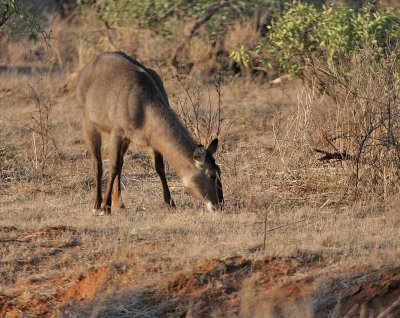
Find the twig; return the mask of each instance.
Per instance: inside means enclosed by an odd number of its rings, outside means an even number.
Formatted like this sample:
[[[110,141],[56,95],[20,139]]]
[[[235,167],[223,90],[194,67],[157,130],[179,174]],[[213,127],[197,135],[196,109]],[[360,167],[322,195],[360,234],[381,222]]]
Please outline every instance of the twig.
[[[57,206],[47,201],[43,201],[50,206],[57,208],[59,208],[59,206]]]
[[[379,318],[388,317],[388,316],[392,310],[396,308],[396,307],[400,305],[400,297],[395,301],[386,309],[377,316],[377,318]]]
[[[267,232],[267,226],[268,214],[268,210],[265,211],[264,220],[264,231],[263,246],[263,250],[267,249],[266,248],[266,244]]]
[[[360,304],[355,304],[346,314],[343,318],[348,318],[353,316],[356,312],[360,306],[358,305]],[[362,317],[361,315],[360,317]]]
[[[319,216],[309,218],[305,218],[294,222],[288,223],[283,225],[268,229],[266,227],[264,229],[264,235],[266,235],[266,233],[286,228],[289,228],[296,224],[303,223],[308,221],[309,222],[305,224],[310,224],[314,222],[318,221],[330,216],[337,216],[339,211],[335,210],[333,212],[327,213],[321,217]],[[329,198],[325,203],[320,206],[319,209],[320,210],[326,206],[329,202]],[[262,223],[265,226],[266,219],[266,217]],[[257,223],[259,224],[262,222]]]

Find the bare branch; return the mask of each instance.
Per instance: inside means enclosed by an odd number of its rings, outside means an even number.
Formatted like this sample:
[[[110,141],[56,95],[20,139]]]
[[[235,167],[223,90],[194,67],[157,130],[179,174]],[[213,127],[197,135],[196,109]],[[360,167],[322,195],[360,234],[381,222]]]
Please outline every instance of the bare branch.
[[[318,159],[320,161],[325,161],[333,159],[340,161],[343,160],[354,160],[355,158],[354,156],[349,154],[345,151],[341,152],[337,151],[338,152],[330,152],[316,148],[312,148],[313,151],[326,155]]]
[[[208,21],[221,9],[230,5],[230,1],[221,1],[221,2],[210,5],[204,15],[195,21],[195,22],[180,44],[176,46],[176,47],[171,56],[170,61],[170,65],[178,66],[177,57],[180,51],[184,48],[194,35],[200,27]]]

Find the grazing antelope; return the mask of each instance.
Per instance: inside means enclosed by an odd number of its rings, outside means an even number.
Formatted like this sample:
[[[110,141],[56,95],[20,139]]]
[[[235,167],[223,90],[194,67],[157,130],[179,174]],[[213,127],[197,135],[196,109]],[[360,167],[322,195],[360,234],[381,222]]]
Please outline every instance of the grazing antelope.
[[[208,209],[222,208],[223,202],[223,195],[220,177],[220,170],[213,157],[218,145],[218,139],[214,139],[206,149],[203,145],[197,145],[193,138],[169,105],[168,98],[160,77],[154,70],[146,67],[131,57],[122,52],[108,52],[98,56],[82,69],[79,76],[76,91],[76,97],[81,109],[83,130],[88,148],[94,162],[95,184],[95,196],[94,209],[102,215],[111,213],[111,207],[124,207],[121,197],[121,172],[123,164],[123,158],[131,141],[138,146],[150,148],[152,152],[155,169],[160,178],[163,190],[164,202],[170,206],[175,206],[170,194],[165,174],[163,157],[175,168],[176,173],[181,177],[185,186],[194,197],[204,200]],[[101,147],[103,132],[110,134],[109,159],[109,173],[105,193],[102,199],[101,186],[102,172]]]

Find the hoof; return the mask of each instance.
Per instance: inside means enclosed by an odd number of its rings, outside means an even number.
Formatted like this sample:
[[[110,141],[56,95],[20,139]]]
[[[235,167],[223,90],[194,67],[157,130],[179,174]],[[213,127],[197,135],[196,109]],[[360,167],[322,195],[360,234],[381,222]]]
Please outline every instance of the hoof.
[[[125,209],[125,205],[123,201],[121,200],[117,201],[119,202],[114,202],[113,200],[112,207],[114,208]]]
[[[176,208],[176,207],[175,203],[173,199],[171,199],[169,203],[166,203],[168,207],[172,209]]]
[[[108,206],[106,209],[101,209],[103,208],[97,209],[93,209],[93,215],[96,216],[104,216],[109,215],[111,214],[111,210]]]

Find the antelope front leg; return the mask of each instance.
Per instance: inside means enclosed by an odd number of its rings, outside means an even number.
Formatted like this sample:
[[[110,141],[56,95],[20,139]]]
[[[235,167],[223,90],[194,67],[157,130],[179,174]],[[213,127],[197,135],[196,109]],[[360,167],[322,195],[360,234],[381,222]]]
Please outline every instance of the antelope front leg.
[[[118,133],[119,132],[112,131],[111,133],[109,155],[109,174],[106,188],[101,206],[101,211],[100,215],[111,214],[111,205],[112,193],[114,182],[117,176],[120,172],[122,168],[122,157],[121,155],[122,139]]]
[[[125,206],[122,200],[121,191],[121,184],[120,175],[118,172],[117,175],[114,181],[114,183],[112,193],[112,207],[115,208],[125,208]]]
[[[120,163],[116,178],[115,178],[113,187],[112,196],[112,204],[113,208],[125,208],[125,206],[122,200],[121,191],[121,175],[122,169],[124,162],[124,155],[126,152],[129,146],[130,141],[128,139],[124,139],[122,142],[120,157]]]
[[[95,197],[93,211],[97,211],[100,208],[102,200],[101,192],[101,188],[102,172],[103,172],[102,167],[102,162],[100,157],[96,158],[94,162],[95,180]]]
[[[154,163],[155,169],[160,178],[162,184],[163,192],[164,202],[171,207],[175,207],[175,203],[171,197],[166,178],[165,173],[164,163],[162,155],[158,152],[154,150]]]

